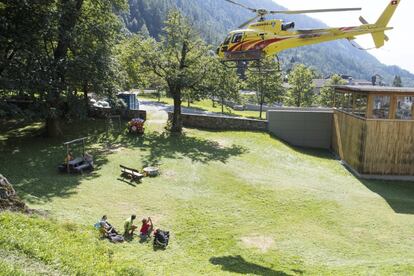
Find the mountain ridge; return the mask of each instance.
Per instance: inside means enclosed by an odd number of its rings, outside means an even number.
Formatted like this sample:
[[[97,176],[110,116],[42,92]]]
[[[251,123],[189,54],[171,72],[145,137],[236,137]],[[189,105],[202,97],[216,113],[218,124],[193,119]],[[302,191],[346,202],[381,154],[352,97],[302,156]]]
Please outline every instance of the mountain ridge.
[[[163,23],[169,10],[176,9],[182,12],[199,31],[203,39],[208,43],[216,46],[223,40],[227,33],[252,16],[251,12],[222,0],[129,0],[129,11],[121,15],[128,30],[134,33],[145,32],[154,37],[158,37],[162,31]],[[365,51],[360,50],[351,45],[346,39],[286,50],[278,55],[284,68],[292,66],[291,61],[305,64],[314,68],[324,76],[328,76],[335,73],[352,76],[356,79],[363,79],[370,80],[373,75],[378,74],[384,77],[384,82],[391,85],[395,75],[401,76],[404,86],[414,86],[414,74],[395,65],[388,66],[381,63],[377,58]],[[297,28],[323,28],[328,27],[325,23],[305,15],[281,15],[277,17],[286,21],[295,21]],[[287,10],[283,6],[279,5],[271,0],[239,0],[240,3],[253,7],[269,9],[278,9]]]

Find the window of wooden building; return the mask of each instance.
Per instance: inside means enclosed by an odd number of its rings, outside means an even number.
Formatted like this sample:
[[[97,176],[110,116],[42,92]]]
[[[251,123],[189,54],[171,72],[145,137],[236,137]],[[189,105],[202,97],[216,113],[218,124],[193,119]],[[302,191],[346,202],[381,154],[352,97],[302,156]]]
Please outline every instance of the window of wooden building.
[[[374,96],[372,114],[372,118],[377,119],[385,119],[389,118],[389,117],[391,98],[390,96]]]

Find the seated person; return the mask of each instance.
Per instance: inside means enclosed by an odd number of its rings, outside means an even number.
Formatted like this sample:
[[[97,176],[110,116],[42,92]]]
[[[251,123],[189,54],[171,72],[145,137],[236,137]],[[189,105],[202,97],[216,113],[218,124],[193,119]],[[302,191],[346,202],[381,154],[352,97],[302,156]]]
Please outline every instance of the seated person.
[[[142,240],[146,239],[151,236],[153,229],[153,225],[152,221],[150,217],[146,218],[148,219],[142,219],[142,226],[140,230],[140,236]]]
[[[64,163],[67,164],[68,162],[73,160],[74,159],[73,155],[71,151],[69,151],[65,159]]]
[[[131,217],[130,217],[125,220],[124,227],[124,236],[130,235],[132,236],[134,232],[137,228],[137,226],[133,224],[133,222],[136,218],[136,215],[131,215]]]
[[[107,216],[105,214],[100,221],[100,223],[99,221],[101,231],[106,237],[114,234],[117,235],[118,235],[117,231],[115,229],[107,220]]]

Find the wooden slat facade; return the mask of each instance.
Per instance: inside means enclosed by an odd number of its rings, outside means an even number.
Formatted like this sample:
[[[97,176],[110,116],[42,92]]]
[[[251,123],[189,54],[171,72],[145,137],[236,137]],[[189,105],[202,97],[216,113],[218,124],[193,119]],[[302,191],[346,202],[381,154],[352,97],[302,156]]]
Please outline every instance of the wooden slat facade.
[[[366,138],[363,174],[392,175],[414,175],[414,121],[390,120],[366,120]]]
[[[414,176],[414,120],[383,120],[367,119],[350,114],[339,110],[335,110],[334,115],[333,139],[332,144],[333,149],[340,157],[343,160],[360,174],[383,175]]]
[[[363,169],[365,134],[366,134],[365,127],[365,120],[352,115],[341,111],[335,110],[334,114],[334,118],[333,135],[332,134],[333,139],[332,143],[333,149],[340,157],[341,159],[345,161],[351,166],[359,172]]]

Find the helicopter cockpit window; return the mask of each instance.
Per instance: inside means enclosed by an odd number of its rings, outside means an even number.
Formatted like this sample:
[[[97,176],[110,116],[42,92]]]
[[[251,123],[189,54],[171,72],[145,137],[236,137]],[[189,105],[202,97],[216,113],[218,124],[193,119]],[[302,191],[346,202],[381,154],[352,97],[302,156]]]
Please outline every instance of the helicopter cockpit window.
[[[234,34],[232,39],[232,43],[236,43],[241,42],[243,35],[243,33],[238,33]]]
[[[283,31],[287,31],[291,29],[295,28],[295,23],[293,22],[288,22],[290,23],[286,23],[282,24],[282,29]]]
[[[223,43],[223,45],[228,45],[231,39],[231,35],[229,35],[229,37],[228,35]]]

